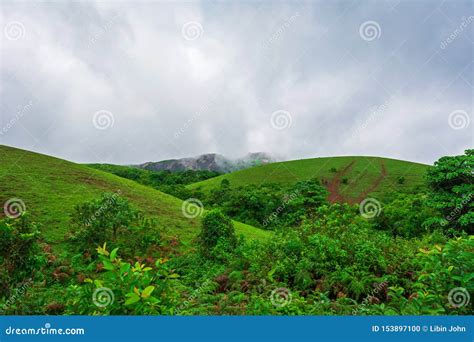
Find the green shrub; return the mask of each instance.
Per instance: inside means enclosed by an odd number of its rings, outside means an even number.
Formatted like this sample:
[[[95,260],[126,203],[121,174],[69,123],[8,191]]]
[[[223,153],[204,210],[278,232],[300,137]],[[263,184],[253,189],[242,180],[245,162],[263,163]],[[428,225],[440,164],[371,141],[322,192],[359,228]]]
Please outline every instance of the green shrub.
[[[76,230],[73,238],[74,242],[79,244],[78,248],[87,248],[98,244],[102,244],[106,241],[116,241],[117,237],[122,229],[126,229],[129,224],[137,217],[138,213],[130,207],[127,199],[121,197],[115,193],[105,193],[99,198],[76,206],[72,215],[72,223]]]
[[[109,253],[105,245],[97,248],[99,259],[95,266],[100,262],[105,271],[97,274],[90,278],[85,278],[83,286],[71,285],[68,289],[68,299],[66,309],[68,314],[87,314],[91,315],[104,314],[121,314],[144,315],[157,314],[166,315],[173,314],[174,308],[178,306],[178,295],[173,285],[179,276],[168,264],[168,259],[158,259],[152,267],[139,262],[131,263],[122,261],[118,255],[118,247]]]
[[[374,220],[377,227],[379,229],[391,232],[392,234],[402,236],[407,238],[420,236],[424,233],[428,232],[428,227],[423,223],[427,220],[435,215],[435,211],[426,205],[429,196],[422,194],[418,195],[400,195],[390,202],[384,204],[383,209],[379,215]]]
[[[433,208],[439,210],[443,217],[430,219],[427,223],[443,227],[446,230],[454,233],[463,230],[470,234],[474,234],[474,150],[465,150],[465,155],[453,156],[445,156],[436,161],[433,168],[428,169],[427,176],[427,182],[431,189],[428,204]]]
[[[8,295],[13,287],[18,283],[26,280],[32,278],[35,270],[45,262],[41,255],[38,243],[40,236],[38,226],[35,222],[30,222],[25,212],[21,216],[15,219],[6,218],[0,221],[0,297]]]
[[[217,209],[213,209],[205,214],[202,220],[202,228],[199,237],[199,241],[201,252],[205,257],[214,257],[216,253],[229,252],[233,250],[236,247],[237,241],[233,224],[229,217],[223,214],[221,210]]]

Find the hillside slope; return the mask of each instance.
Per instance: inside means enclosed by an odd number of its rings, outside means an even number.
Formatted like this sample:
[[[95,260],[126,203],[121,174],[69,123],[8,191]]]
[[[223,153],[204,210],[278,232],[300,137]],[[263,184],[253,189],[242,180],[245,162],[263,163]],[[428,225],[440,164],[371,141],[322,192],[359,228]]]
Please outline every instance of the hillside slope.
[[[156,218],[159,225],[183,241],[190,241],[198,234],[200,222],[199,218],[191,219],[184,217],[182,210],[182,201],[169,195],[120,177],[85,166],[48,156],[6,146],[0,145],[0,203],[2,207],[9,199],[16,198],[21,199],[25,204],[27,212],[31,213],[33,220],[42,224],[42,230],[46,240],[50,242],[62,241],[69,228],[69,216],[75,205],[98,197],[103,192],[115,192],[129,199],[132,205],[149,216]],[[236,232],[250,238],[262,239],[267,237],[270,233],[241,223],[236,223]],[[0,217],[4,214],[1,209]]]
[[[188,185],[188,189],[199,189],[205,192],[220,186],[222,179],[229,179],[231,188],[251,184],[273,183],[288,184],[303,180],[315,178],[327,187],[330,193],[329,198],[330,202],[344,202],[355,203],[370,195],[381,196],[393,190],[402,191],[413,191],[424,186],[423,178],[426,171],[429,166],[422,164],[392,159],[375,157],[349,157],[330,157],[298,160],[269,164],[235,172]]]

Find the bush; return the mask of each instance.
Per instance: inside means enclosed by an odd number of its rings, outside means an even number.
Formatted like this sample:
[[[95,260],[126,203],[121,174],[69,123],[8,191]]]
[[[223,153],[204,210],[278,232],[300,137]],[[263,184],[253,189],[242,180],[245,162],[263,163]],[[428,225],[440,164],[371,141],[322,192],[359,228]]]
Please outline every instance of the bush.
[[[423,194],[417,195],[400,195],[390,202],[384,205],[383,209],[378,217],[374,221],[378,229],[389,231],[393,234],[409,238],[420,236],[424,233],[428,232],[428,227],[423,223],[435,214],[433,210],[426,205],[428,196]]]
[[[132,221],[138,217],[138,213],[130,207],[127,199],[119,197],[117,193],[105,193],[99,198],[76,206],[72,216],[72,222],[76,229],[76,233],[72,240],[81,244],[80,248],[94,246],[98,244],[102,244],[106,241],[116,241],[118,235],[121,229],[126,228]]]
[[[202,229],[199,238],[200,249],[202,254],[207,257],[215,257],[217,252],[231,252],[236,247],[237,241],[233,224],[229,217],[223,214],[221,210],[217,209],[213,209],[204,215],[202,222]]]
[[[229,188],[230,186],[230,181],[227,179],[223,179],[220,184],[221,187],[224,188]]]
[[[427,175],[428,184],[431,188],[431,192],[428,203],[431,207],[440,211],[444,218],[435,218],[428,221],[428,223],[444,227],[445,231],[457,232],[464,230],[470,234],[474,233],[474,176],[473,172],[474,168],[474,150],[466,150],[465,155],[455,156],[445,156],[436,161],[434,167],[429,169]]]
[[[8,295],[12,288],[18,283],[28,278],[32,278],[34,271],[43,263],[38,242],[40,235],[37,224],[30,222],[25,212],[20,218],[12,219],[7,218],[0,221],[0,297],[3,295]]]
[[[99,261],[103,266],[104,272],[97,274],[91,278],[86,278],[82,286],[70,285],[68,289],[68,299],[66,309],[68,314],[123,314],[144,315],[157,314],[166,315],[173,314],[174,309],[177,305],[178,294],[173,285],[179,277],[169,265],[167,259],[158,259],[152,267],[139,262],[132,264],[119,258],[117,248],[109,252],[105,243],[103,247],[98,247]]]

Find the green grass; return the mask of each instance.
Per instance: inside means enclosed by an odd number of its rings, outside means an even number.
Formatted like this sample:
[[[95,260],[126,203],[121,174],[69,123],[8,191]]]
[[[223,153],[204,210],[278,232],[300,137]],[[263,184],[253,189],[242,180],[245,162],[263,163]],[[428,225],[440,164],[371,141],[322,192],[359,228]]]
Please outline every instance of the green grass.
[[[288,185],[303,180],[315,178],[319,180],[325,179],[329,181],[336,175],[330,168],[340,171],[354,161],[353,165],[344,177],[348,178],[348,184],[341,184],[339,189],[341,194],[350,198],[356,198],[368,190],[381,174],[381,164],[385,165],[387,173],[376,189],[368,193],[374,196],[382,196],[391,191],[410,192],[424,187],[423,177],[429,166],[422,164],[405,161],[383,158],[354,156],[356,157],[331,157],[299,160],[275,163],[259,166],[235,172],[188,185],[188,189],[199,189],[205,192],[220,186],[222,179],[229,179],[231,188],[251,184],[261,184],[267,182]],[[405,177],[404,185],[398,183],[398,177]]]
[[[0,203],[2,207],[5,202],[12,198],[19,198],[25,203],[27,212],[31,214],[33,220],[42,224],[42,232],[47,242],[56,243],[63,241],[65,235],[70,229],[70,215],[75,205],[98,197],[103,192],[120,192],[121,196],[128,198],[132,206],[144,212],[147,216],[156,218],[158,225],[184,242],[189,242],[198,234],[200,227],[200,218],[190,219],[183,216],[181,208],[183,202],[176,198],[132,181],[95,169],[56,158],[15,148],[0,145]],[[270,236],[269,232],[235,221],[236,232],[252,239],[264,239]],[[2,209],[0,215],[4,215]]]

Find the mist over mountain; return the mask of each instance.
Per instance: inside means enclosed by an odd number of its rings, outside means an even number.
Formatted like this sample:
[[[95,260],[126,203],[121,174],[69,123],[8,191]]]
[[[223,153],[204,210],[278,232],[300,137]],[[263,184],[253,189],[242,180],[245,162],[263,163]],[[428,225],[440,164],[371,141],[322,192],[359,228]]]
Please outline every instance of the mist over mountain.
[[[249,153],[241,158],[234,159],[226,157],[220,154],[212,153],[200,155],[196,157],[192,157],[159,161],[157,162],[147,162],[139,165],[135,165],[135,167],[153,171],[160,171],[165,170],[174,171],[197,170],[202,170],[213,171],[223,173],[227,173],[263,164],[273,163],[277,161],[276,157],[264,152],[257,152],[253,153]]]

